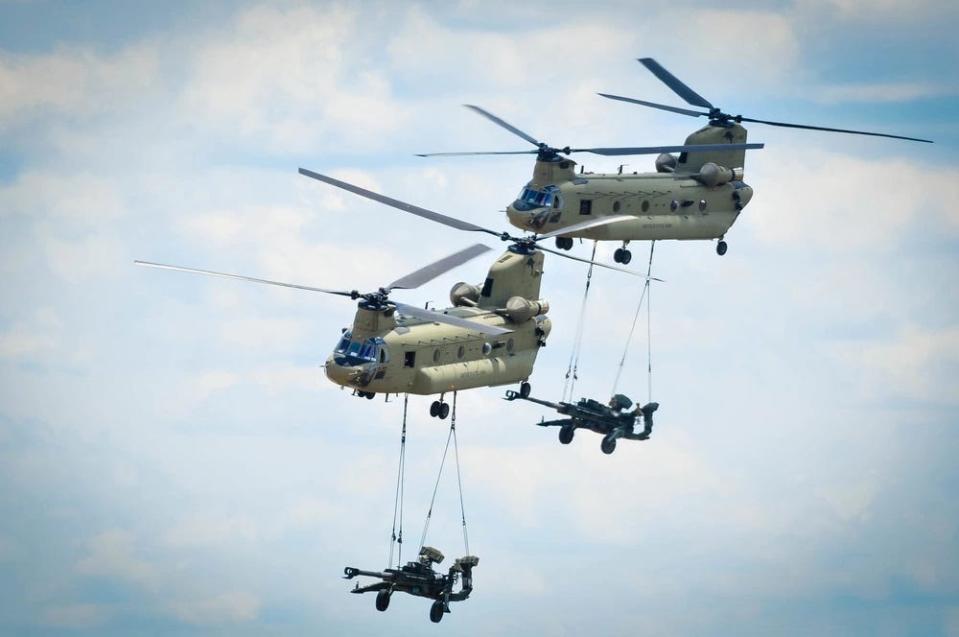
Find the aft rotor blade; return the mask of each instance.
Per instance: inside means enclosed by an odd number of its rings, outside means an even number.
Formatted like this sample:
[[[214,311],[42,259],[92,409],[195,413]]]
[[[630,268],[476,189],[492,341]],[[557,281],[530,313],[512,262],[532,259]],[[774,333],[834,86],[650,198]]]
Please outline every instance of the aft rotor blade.
[[[501,233],[458,219],[451,217],[367,190],[346,182],[299,167],[299,173],[361,196],[418,216],[458,229],[466,231],[482,232],[501,237]]]
[[[540,146],[541,142],[530,135],[503,120],[489,112],[475,105],[465,104],[464,106],[470,109],[498,125],[536,146]]]
[[[391,302],[402,315],[417,318],[427,321],[443,323],[493,336],[499,336],[511,333],[513,331],[503,328],[485,324],[455,316],[391,301]]]
[[[563,257],[569,259],[625,273],[649,280],[663,282],[659,278],[643,275],[640,273],[627,269],[617,267],[583,258],[573,256],[569,254],[550,249],[537,245],[536,249]]]
[[[482,244],[475,244],[467,248],[428,265],[398,279],[385,288],[388,291],[395,289],[414,289],[452,269],[457,267],[492,249]]]
[[[621,101],[645,106],[672,112],[696,117],[701,116],[708,116],[709,114],[692,110],[660,104],[632,98],[602,93],[597,94],[609,99]]]
[[[593,219],[563,227],[542,235],[537,236],[537,241],[554,237],[566,235],[584,230],[629,220],[637,218],[629,215],[612,215],[610,216]]]
[[[668,86],[689,104],[709,109],[714,108],[712,104],[673,75],[652,58],[639,58],[638,61],[642,64],[659,79]]]
[[[351,291],[332,290],[264,279],[228,273],[158,263],[136,260],[134,264],[142,266],[186,272],[226,278],[230,278],[252,282],[310,291],[319,292],[355,298],[355,292]]]
[[[770,121],[743,117],[739,117],[735,119],[746,122],[760,123],[774,126],[801,129],[864,135],[890,138],[929,143],[935,143],[931,140],[888,134],[846,129],[842,129],[809,125],[805,125]]]
[[[466,156],[489,155],[518,155],[537,154],[539,150],[526,150],[522,151],[482,151],[460,152],[416,153],[415,156],[422,157],[451,156]]]
[[[765,145],[761,143],[744,143],[742,144],[710,144],[643,147],[595,148],[583,148],[571,149],[570,152],[587,152],[607,156],[654,154],[680,152],[700,152],[762,149]]]

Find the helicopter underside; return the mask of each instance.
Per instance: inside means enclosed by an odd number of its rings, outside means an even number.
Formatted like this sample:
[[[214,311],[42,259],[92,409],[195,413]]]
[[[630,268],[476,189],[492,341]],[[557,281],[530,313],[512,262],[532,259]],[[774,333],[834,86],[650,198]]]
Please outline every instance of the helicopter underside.
[[[636,216],[634,219],[580,231],[563,236],[605,241],[680,240],[709,240],[721,238],[726,234],[739,216],[739,211],[713,211],[705,215],[694,212],[687,214],[661,214]],[[539,233],[551,232],[562,228],[561,224],[548,222],[539,227],[531,227],[531,217],[526,213],[517,213],[510,209],[509,213],[510,221],[514,226]]]

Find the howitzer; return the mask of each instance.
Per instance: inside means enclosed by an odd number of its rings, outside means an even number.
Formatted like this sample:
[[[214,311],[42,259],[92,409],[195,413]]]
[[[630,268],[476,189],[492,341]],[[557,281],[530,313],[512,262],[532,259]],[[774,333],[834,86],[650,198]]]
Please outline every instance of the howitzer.
[[[430,610],[430,619],[435,623],[440,621],[445,613],[450,612],[448,603],[466,600],[472,592],[472,568],[478,564],[479,558],[475,556],[467,556],[457,559],[446,574],[436,572],[432,567],[433,563],[441,563],[444,558],[443,554],[434,548],[425,546],[421,550],[418,560],[410,562],[399,568],[389,568],[382,571],[371,571],[349,567],[344,568],[344,579],[351,579],[358,576],[366,576],[381,580],[363,587],[357,583],[351,593],[376,592],[376,609],[383,612],[388,608],[391,595],[395,592],[401,592],[434,600]],[[459,580],[461,588],[454,593],[453,588]]]
[[[615,449],[617,439],[645,440],[650,437],[653,426],[653,414],[659,407],[658,403],[652,402],[628,412],[633,403],[629,398],[621,394],[617,394],[606,404],[585,397],[574,403],[548,401],[535,398],[511,390],[506,392],[506,400],[511,401],[521,399],[548,407],[567,418],[547,421],[543,420],[536,424],[543,427],[560,426],[559,439],[562,444],[568,444],[572,441],[576,428],[588,429],[604,436],[600,446],[604,453],[611,454]],[[643,429],[636,432],[635,427],[640,416],[643,422]]]

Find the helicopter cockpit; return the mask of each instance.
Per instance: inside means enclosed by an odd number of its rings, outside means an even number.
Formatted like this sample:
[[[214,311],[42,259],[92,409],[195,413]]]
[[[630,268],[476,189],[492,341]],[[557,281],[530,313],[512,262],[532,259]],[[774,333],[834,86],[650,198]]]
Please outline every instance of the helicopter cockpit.
[[[519,211],[528,211],[539,208],[562,208],[562,197],[558,187],[554,185],[548,185],[541,189],[537,189],[528,184],[523,189],[514,202],[513,207]]]
[[[384,340],[380,337],[373,337],[362,340],[353,340],[351,331],[345,331],[342,336],[334,351],[333,359],[336,364],[342,366],[355,366],[378,362],[383,363],[388,361],[387,349]]]

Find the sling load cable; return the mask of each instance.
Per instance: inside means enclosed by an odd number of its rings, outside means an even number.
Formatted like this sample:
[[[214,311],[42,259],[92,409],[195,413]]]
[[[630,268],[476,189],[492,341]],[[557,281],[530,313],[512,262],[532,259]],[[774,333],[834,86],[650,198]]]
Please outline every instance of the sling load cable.
[[[651,242],[646,282],[639,300],[630,330],[625,343],[624,350],[617,371],[613,385],[611,395],[615,395],[620,379],[639,315],[643,306],[644,300],[646,301],[647,311],[647,331],[648,353],[648,384],[649,398],[651,402],[652,385],[651,368],[651,332],[650,321],[651,315],[649,309],[650,283],[651,268],[653,259],[655,240]]]
[[[585,288],[580,311],[575,335],[573,348],[571,352],[568,368],[566,373],[562,398],[563,401],[572,400],[575,383],[577,379],[578,365],[584,328],[585,314],[588,297],[594,265],[598,243],[598,241],[594,241],[594,244],[587,273]]]
[[[394,545],[398,548],[397,566],[402,565],[402,544],[403,508],[405,485],[405,453],[407,429],[407,419],[408,393],[404,397],[401,439],[394,509],[388,564],[392,567],[393,561]],[[399,527],[397,530],[397,517],[399,521]]]
[[[451,440],[454,442],[454,452],[456,456],[457,470],[457,478],[459,485],[459,491],[464,539],[467,554],[469,554],[468,541],[468,536],[466,524],[465,511],[460,473],[458,454],[458,446],[456,446],[456,412],[457,392],[453,392],[453,403],[451,417],[451,426],[438,473],[426,518],[420,544],[420,550],[424,546],[426,540],[440,480],[442,475]]]

